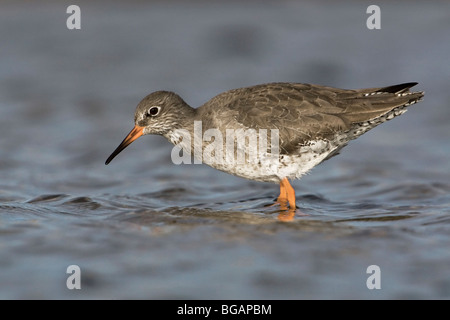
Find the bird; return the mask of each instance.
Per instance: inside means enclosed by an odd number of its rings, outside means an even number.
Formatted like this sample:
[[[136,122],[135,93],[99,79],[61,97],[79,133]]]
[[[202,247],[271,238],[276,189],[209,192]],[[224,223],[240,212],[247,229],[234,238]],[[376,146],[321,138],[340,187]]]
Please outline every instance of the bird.
[[[296,200],[295,191],[288,180],[298,179],[320,163],[337,155],[348,143],[375,127],[407,111],[407,107],[421,101],[424,95],[423,91],[409,91],[418,82],[412,82],[383,87],[359,89],[341,89],[323,85],[285,82],[273,82],[229,90],[219,94],[197,108],[190,107],[177,93],[169,91],[157,91],[149,94],[140,101],[136,108],[134,116],[134,128],[106,160],[106,165],[131,143],[143,135],[154,134],[163,136],[178,148],[173,154],[178,155],[182,153],[212,167],[239,177],[257,181],[279,183],[280,193],[275,202],[291,212],[296,210]]]

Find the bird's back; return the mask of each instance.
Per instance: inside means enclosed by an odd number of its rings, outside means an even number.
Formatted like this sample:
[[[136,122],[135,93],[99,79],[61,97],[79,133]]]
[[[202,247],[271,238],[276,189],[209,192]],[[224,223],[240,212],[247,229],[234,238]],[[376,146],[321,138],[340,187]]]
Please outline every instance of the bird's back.
[[[210,100],[197,110],[202,114],[209,114],[208,119],[214,119],[209,123],[205,124],[206,128],[231,129],[246,128],[257,129],[279,129],[281,153],[289,153],[300,146],[307,144],[312,139],[332,139],[338,134],[349,132],[348,139],[353,139],[375,126],[396,116],[406,111],[407,106],[420,100],[423,96],[423,92],[410,92],[409,89],[417,83],[408,83],[387,87],[349,90],[310,84],[288,83],[268,83],[244,88],[234,89],[220,94]]]

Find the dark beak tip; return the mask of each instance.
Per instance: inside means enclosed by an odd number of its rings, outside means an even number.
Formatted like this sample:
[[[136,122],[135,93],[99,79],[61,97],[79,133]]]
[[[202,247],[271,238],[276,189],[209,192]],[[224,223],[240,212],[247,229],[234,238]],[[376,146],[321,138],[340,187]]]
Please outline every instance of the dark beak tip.
[[[115,151],[114,153],[109,156],[105,162],[105,165],[108,165],[118,153]]]
[[[135,126],[135,127],[125,138],[121,143],[113,152],[108,158],[105,162],[105,165],[107,165],[121,152],[129,145],[135,140],[144,134],[142,133],[143,129],[142,127]]]
[[[118,153],[120,153],[121,150],[119,151],[116,149],[107,159],[105,162],[105,165],[108,165],[115,157]]]

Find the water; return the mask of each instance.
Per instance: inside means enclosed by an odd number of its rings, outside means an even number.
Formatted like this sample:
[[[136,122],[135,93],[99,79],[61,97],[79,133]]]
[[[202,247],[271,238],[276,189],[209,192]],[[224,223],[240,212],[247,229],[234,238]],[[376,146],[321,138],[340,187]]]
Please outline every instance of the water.
[[[335,4],[331,2],[223,3],[139,2],[115,3],[78,1],[82,11],[82,30],[70,32],[65,26],[68,1],[10,1],[0,4],[0,128],[0,299],[30,298],[135,298],[262,299],[343,298],[383,299],[404,298],[450,298],[450,205],[449,84],[450,78],[449,3],[379,2],[382,12],[381,30],[369,31],[365,26],[367,5],[357,1]],[[103,162],[131,129],[134,107],[149,92],[161,89],[177,91],[190,105],[198,106],[223,90],[272,81],[308,82],[347,88],[373,87],[412,81],[420,82],[416,89],[426,91],[425,101],[411,107],[406,114],[380,126],[349,144],[340,155],[314,169],[311,174],[293,183],[301,212],[291,224],[277,221],[278,209],[272,206],[279,186],[243,180],[201,165],[172,165],[170,158],[171,145],[162,137],[141,137],[106,167]],[[67,266],[80,266],[82,290],[67,290]],[[366,268],[377,264],[381,270],[381,290],[368,290]]]

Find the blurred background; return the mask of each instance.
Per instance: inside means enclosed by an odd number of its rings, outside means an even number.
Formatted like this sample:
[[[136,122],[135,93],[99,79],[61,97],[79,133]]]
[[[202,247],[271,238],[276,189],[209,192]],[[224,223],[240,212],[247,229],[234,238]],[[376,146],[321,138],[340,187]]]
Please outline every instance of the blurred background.
[[[369,30],[366,25],[368,1],[155,1],[1,1],[0,5],[0,299],[146,298],[151,299],[380,299],[450,298],[450,217],[450,125],[450,19],[450,3],[445,1],[376,1],[381,10],[381,30]],[[135,105],[147,94],[160,89],[175,91],[195,108],[225,90],[274,81],[313,83],[344,88],[377,87],[415,81],[420,83],[414,89],[426,91],[424,101],[409,108],[406,114],[378,127],[348,145],[340,155],[314,169],[311,174],[293,183],[301,212],[292,223],[277,222],[277,207],[269,207],[278,194],[277,185],[244,180],[201,165],[173,165],[170,158],[172,147],[163,137],[147,136],[135,142],[106,167],[104,161],[132,128]],[[82,290],[70,290],[66,288],[67,266],[80,265]],[[381,290],[368,290],[366,267],[375,264],[381,268]],[[68,30],[66,7],[74,4],[81,8],[81,30]]]

